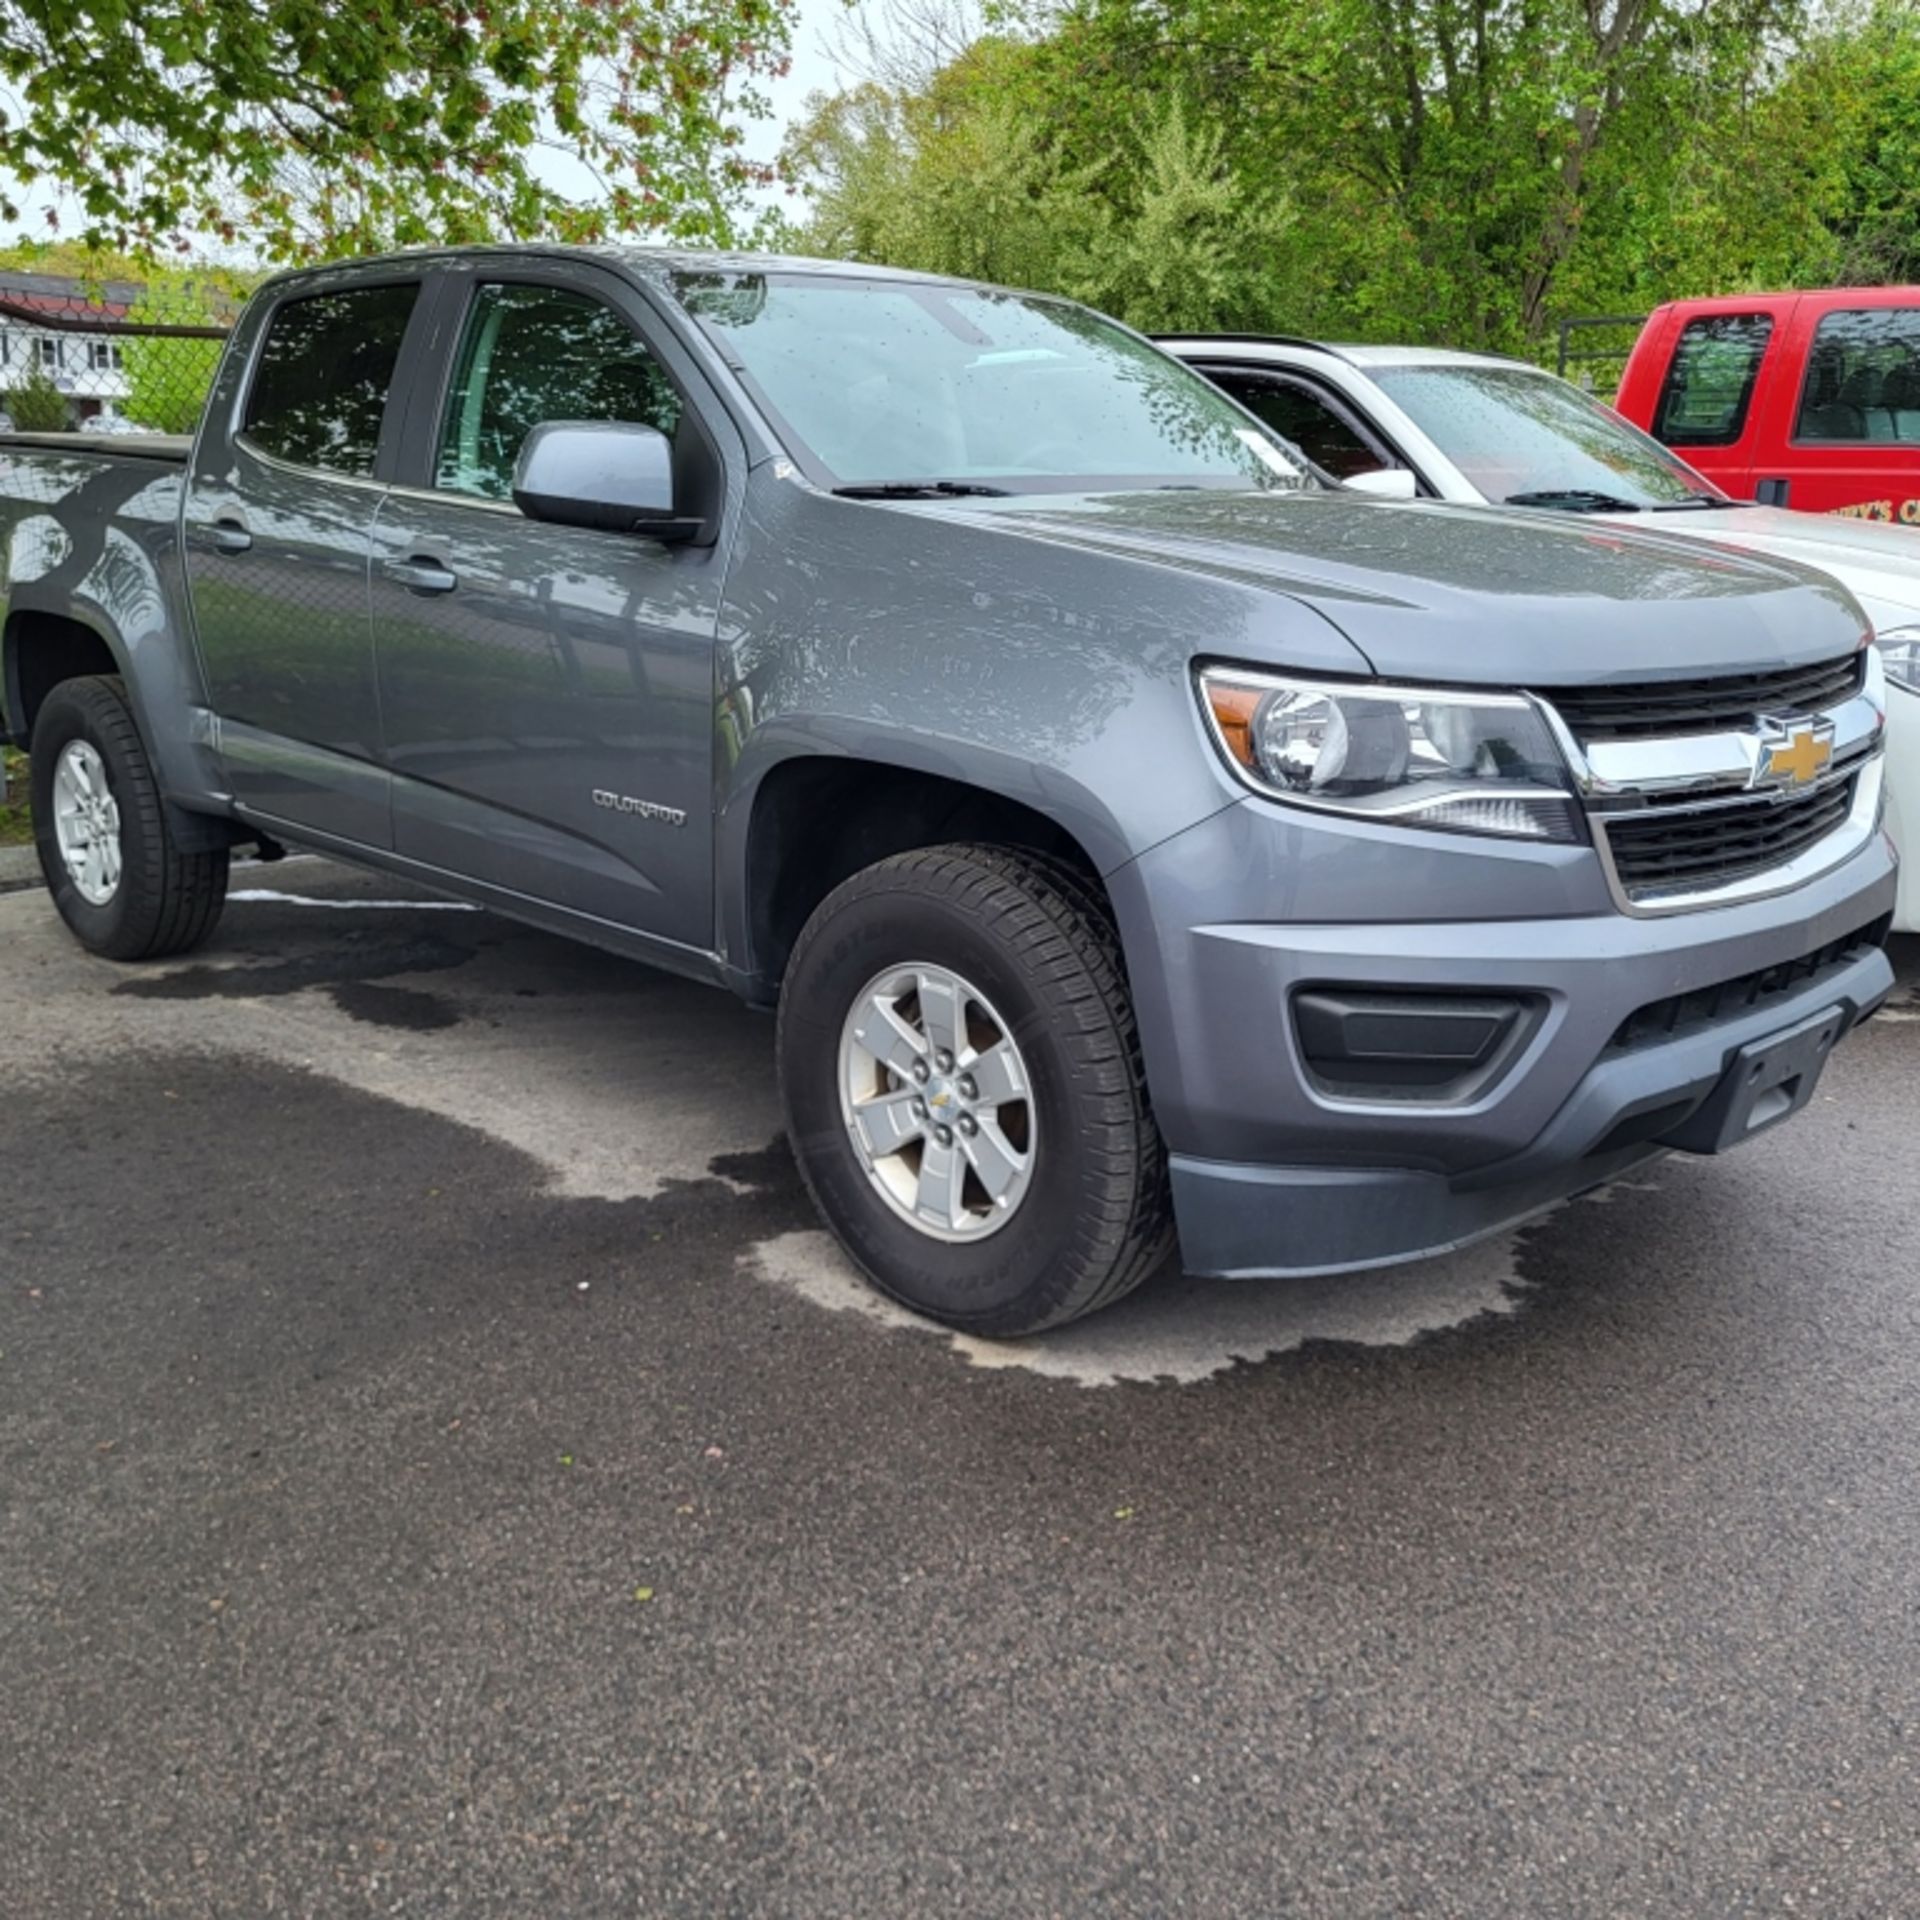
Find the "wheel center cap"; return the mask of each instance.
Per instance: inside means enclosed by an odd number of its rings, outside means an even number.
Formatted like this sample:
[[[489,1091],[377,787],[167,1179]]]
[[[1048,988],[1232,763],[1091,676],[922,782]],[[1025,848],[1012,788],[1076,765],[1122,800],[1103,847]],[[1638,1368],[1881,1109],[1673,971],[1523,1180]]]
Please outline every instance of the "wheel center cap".
[[[951,1081],[944,1077],[936,1076],[928,1082],[925,1098],[928,1109],[937,1112],[946,1112],[958,1104],[958,1097]]]

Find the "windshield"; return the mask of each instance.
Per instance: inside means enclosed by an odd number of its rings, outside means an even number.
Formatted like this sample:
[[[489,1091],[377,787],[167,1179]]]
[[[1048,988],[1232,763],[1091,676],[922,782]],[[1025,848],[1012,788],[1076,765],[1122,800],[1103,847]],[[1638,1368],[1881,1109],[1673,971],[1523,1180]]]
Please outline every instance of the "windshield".
[[[1369,368],[1373,378],[1488,500],[1503,503],[1518,494],[1605,494],[1628,506],[1655,508],[1675,503],[1719,498],[1718,490],[1646,435],[1566,381],[1524,368],[1455,366]]]
[[[676,275],[679,300],[741,367],[798,461],[822,484],[854,488],[948,481],[955,491],[1114,491],[1172,486],[1299,490],[1319,485],[1296,457],[1196,374],[1091,312],[1066,302],[997,291],[819,275],[714,272]]]

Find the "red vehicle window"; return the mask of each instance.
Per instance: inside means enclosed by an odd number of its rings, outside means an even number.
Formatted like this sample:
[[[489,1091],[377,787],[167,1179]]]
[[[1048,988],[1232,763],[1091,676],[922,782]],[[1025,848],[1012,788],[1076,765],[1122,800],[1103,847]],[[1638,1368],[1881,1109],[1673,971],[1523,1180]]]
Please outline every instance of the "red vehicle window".
[[[1687,323],[1674,350],[1656,408],[1653,430],[1655,437],[1673,447],[1730,447],[1742,437],[1759,370],[1775,323],[1768,314],[1702,316]]]
[[[1807,359],[1793,435],[1795,444],[1920,444],[1920,308],[1884,308],[1835,310],[1820,318]]]

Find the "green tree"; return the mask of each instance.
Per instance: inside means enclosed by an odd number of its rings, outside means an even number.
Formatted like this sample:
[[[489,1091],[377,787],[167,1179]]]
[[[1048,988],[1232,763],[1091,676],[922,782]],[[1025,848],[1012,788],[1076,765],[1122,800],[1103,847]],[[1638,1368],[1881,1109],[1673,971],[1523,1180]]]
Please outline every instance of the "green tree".
[[[1081,159],[1049,130],[1041,49],[989,37],[937,74],[922,92],[903,94],[873,82],[816,103],[783,150],[782,169],[809,192],[809,220],[773,235],[794,248],[1066,292],[1142,327],[1169,329],[1234,325],[1261,308],[1272,276],[1297,268],[1293,217],[1279,193],[1251,188],[1227,163],[1222,134],[1200,126],[1179,96],[1147,104],[1105,157]]]
[[[204,0],[0,0],[0,77],[12,97],[0,127],[0,177],[64,188],[77,200],[88,242],[154,253],[190,230],[287,258],[326,248],[551,234],[580,239],[643,230],[722,237],[758,170],[743,157],[740,119],[760,105],[759,85],[783,69],[791,0],[492,0],[470,6],[402,0],[245,0],[213,5]],[[535,168],[540,148],[558,148],[589,168],[601,191],[594,206],[575,205]],[[18,212],[0,197],[0,218]]]
[[[52,432],[68,430],[72,424],[68,402],[36,360],[24,375],[4,396],[5,407],[15,429],[22,432]]]
[[[197,425],[223,350],[224,339],[153,333],[127,335],[122,342],[122,362],[129,389],[122,409],[133,422],[161,433],[188,433]],[[141,298],[129,308],[128,320],[158,325],[219,325],[231,317],[236,302],[231,287],[171,276],[146,283]]]
[[[1544,352],[1564,314],[1635,311],[1675,294],[1920,277],[1920,11],[1911,0],[1038,0],[1026,29],[1002,5],[990,33],[955,42],[956,0],[893,0],[896,19],[942,50],[937,62],[879,48],[869,84],[816,105],[782,158],[808,215],[786,223],[795,245],[1070,290],[1149,327],[1229,326]]]

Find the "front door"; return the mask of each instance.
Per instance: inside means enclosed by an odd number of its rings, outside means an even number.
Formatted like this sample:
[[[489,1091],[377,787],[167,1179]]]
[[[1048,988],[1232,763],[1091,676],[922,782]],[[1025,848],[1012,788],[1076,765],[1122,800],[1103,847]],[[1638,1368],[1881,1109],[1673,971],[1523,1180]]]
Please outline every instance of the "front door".
[[[512,470],[527,434],[544,421],[630,421],[677,435],[696,430],[683,394],[615,283],[602,291],[592,271],[558,266],[469,286],[443,414],[432,426],[429,467],[384,499],[375,527],[371,593],[378,682],[393,790],[396,850],[423,863],[583,917],[702,951],[714,946],[712,883],[713,654],[722,582],[721,549],[531,522],[511,502]]]
[[[383,489],[376,475],[390,390],[419,285],[402,281],[290,296],[271,311],[233,433],[203,432],[190,481],[185,530],[192,608],[226,773],[236,798],[257,817],[378,849],[390,845],[390,819],[368,616],[369,537]]]

